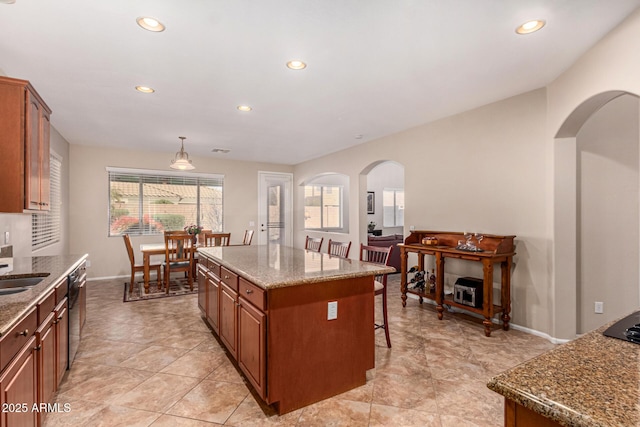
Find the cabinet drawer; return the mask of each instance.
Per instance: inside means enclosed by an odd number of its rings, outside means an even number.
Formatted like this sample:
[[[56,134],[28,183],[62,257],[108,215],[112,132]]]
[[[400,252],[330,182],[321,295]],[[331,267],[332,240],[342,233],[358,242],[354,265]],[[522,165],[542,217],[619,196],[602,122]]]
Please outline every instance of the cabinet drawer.
[[[56,291],[52,291],[37,304],[38,313],[37,318],[38,325],[42,323],[49,314],[54,310],[56,303]]]
[[[67,295],[68,293],[68,282],[66,278],[62,280],[55,286],[56,304],[60,303]]]
[[[234,273],[224,267],[221,267],[221,281],[226,284],[226,285],[232,289],[237,292],[238,288],[238,276]]]
[[[263,311],[266,310],[266,295],[265,290],[249,282],[241,277],[239,280],[239,295],[250,302],[259,309]]]
[[[221,277],[221,268],[220,264],[216,263],[215,261],[209,260],[209,268],[210,272],[214,274],[218,279]]]
[[[7,334],[0,339],[0,371],[4,369],[21,348],[33,335],[38,324],[37,319],[37,311],[35,307],[28,312],[24,319],[7,332]]]

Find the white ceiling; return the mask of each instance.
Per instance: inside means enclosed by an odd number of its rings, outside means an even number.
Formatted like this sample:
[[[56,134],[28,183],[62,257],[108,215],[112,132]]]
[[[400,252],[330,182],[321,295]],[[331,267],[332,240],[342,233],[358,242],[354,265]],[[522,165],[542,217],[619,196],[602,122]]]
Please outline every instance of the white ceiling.
[[[166,151],[168,162],[179,147],[178,136],[186,136],[185,149],[192,155],[295,164],[456,113],[547,85],[588,49],[640,5],[638,0],[180,0],[16,0],[15,4],[0,4],[0,68],[8,76],[30,80],[53,111],[52,124],[70,143]],[[154,16],[166,25],[166,31],[154,34],[137,27],[135,19],[141,16]],[[548,23],[541,31],[525,36],[516,35],[515,28],[528,19],[545,19]],[[291,71],[284,66],[290,59],[303,59],[309,66],[303,71]],[[146,96],[133,90],[136,85],[152,86],[157,92]],[[242,113],[235,108],[242,103],[254,107],[250,113]],[[213,148],[231,149],[229,154],[211,153]]]

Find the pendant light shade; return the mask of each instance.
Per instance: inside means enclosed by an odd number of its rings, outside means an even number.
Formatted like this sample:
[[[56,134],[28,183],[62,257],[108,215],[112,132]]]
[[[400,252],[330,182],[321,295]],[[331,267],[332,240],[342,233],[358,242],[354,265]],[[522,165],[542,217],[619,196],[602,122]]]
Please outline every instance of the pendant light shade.
[[[191,170],[195,169],[192,162],[189,158],[188,153],[184,151],[184,143],[185,137],[180,136],[179,139],[181,139],[181,149],[176,153],[175,158],[171,161],[170,168],[174,169],[183,170]]]

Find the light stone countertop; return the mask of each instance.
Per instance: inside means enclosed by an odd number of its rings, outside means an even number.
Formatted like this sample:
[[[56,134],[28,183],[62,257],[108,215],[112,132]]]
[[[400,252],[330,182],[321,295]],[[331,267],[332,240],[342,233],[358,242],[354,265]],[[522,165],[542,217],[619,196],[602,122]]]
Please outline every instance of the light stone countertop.
[[[394,267],[387,267],[338,257],[291,247],[271,244],[273,245],[247,245],[199,248],[198,252],[209,258],[266,290],[271,289],[313,283],[319,283],[337,279],[362,277],[395,272]]]
[[[13,271],[0,276],[0,280],[5,279],[47,275],[42,281],[36,285],[23,292],[12,294],[0,295],[0,336],[2,336],[48,293],[52,289],[59,283],[59,279],[64,278],[80,265],[89,255],[69,255],[34,257],[13,257]]]
[[[604,336],[603,333],[614,321],[606,325],[511,369],[491,379],[487,385],[490,389],[527,408],[566,426],[640,426],[640,345],[614,338]]]

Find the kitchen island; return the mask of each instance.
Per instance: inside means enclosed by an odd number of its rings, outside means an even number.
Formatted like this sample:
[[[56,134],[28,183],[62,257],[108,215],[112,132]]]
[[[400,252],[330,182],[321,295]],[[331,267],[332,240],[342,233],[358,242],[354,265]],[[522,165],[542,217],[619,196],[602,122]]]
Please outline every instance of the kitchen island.
[[[198,248],[200,256],[198,267],[199,306],[204,318],[260,397],[282,414],[349,390],[366,383],[366,371],[375,367],[374,306],[374,278],[375,274],[391,273],[396,269],[279,245]]]
[[[628,426],[640,426],[640,372],[638,368],[640,357],[640,345],[604,336],[603,332],[610,324],[600,328],[571,341],[501,374],[491,379],[487,387],[505,397],[505,426]]]

